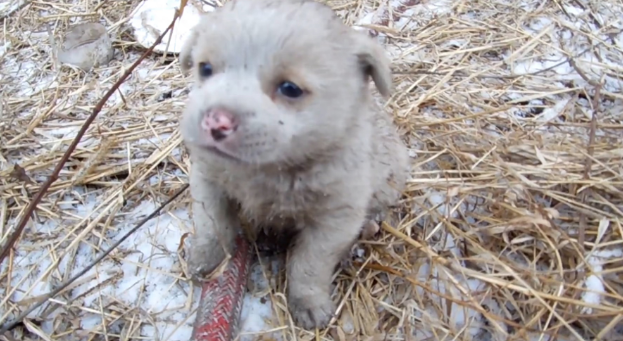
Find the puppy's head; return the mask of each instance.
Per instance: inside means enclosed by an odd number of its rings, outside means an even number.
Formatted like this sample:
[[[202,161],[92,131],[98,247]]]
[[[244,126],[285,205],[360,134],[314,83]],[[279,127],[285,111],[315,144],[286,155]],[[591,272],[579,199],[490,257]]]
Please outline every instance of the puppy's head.
[[[390,95],[391,77],[389,63],[382,48],[366,35],[344,25],[331,9],[313,1],[303,0],[233,0],[214,12],[207,14],[193,30],[180,55],[182,71],[194,73],[195,84],[182,117],[181,130],[185,143],[204,149],[223,158],[249,164],[296,164],[314,156],[329,152],[341,143],[351,127],[366,119],[369,96],[368,82],[371,77],[382,96]]]

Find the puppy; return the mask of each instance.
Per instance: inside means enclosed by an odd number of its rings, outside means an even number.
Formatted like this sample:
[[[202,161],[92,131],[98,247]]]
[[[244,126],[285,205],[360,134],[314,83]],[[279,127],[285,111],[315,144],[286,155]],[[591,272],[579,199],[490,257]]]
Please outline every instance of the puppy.
[[[267,226],[283,233],[296,231],[290,247],[287,267],[289,311],[297,324],[306,329],[325,328],[333,315],[335,306],[330,297],[330,284],[335,267],[356,241],[362,227],[384,217],[385,212],[400,197],[409,169],[407,151],[388,116],[376,108],[369,87],[370,77],[381,95],[389,96],[392,84],[389,61],[380,46],[365,34],[347,27],[329,7],[309,0],[235,0],[204,16],[193,30],[179,56],[182,70],[194,74],[194,85],[182,116],[180,130],[191,157],[190,182],[195,229],[188,261],[189,268],[195,280],[213,271],[233,249],[235,236],[241,229],[240,217],[258,227]]]

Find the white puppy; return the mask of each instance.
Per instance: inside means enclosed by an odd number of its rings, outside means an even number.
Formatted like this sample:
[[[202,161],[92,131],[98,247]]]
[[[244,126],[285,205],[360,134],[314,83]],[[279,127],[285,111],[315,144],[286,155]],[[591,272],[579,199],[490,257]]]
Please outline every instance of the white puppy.
[[[376,108],[369,87],[370,76],[383,96],[389,96],[392,84],[389,62],[380,46],[365,34],[349,28],[327,6],[308,0],[236,0],[203,17],[193,31],[180,56],[183,71],[192,70],[196,80],[181,121],[181,133],[192,158],[190,179],[195,232],[189,257],[189,267],[195,279],[213,271],[233,249],[235,236],[240,230],[240,216],[251,222],[253,226],[295,231],[287,267],[289,309],[298,325],[307,329],[326,327],[336,307],[330,297],[330,281],[335,267],[357,239],[362,226],[383,217],[388,207],[396,203],[404,186],[409,169],[406,149],[395,130],[389,116]]]

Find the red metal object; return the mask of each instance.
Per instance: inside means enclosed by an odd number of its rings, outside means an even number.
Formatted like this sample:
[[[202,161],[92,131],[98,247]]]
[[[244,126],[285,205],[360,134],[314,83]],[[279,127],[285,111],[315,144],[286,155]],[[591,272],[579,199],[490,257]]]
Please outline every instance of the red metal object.
[[[244,236],[239,236],[236,241],[236,249],[225,270],[221,275],[207,282],[203,286],[191,340],[198,341],[231,341],[237,336],[239,324],[238,324],[245,292],[251,254],[249,244]]]

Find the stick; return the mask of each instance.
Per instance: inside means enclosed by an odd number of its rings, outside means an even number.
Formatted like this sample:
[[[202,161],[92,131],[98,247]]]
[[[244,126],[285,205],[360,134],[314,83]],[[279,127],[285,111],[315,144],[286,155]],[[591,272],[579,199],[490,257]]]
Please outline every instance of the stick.
[[[164,207],[173,201],[186,190],[189,186],[188,184],[184,184],[181,189],[176,192],[176,193],[149,215],[146,217],[115,243],[108,249],[78,273],[56,289],[47,294],[36,303],[25,311],[12,321],[3,325],[0,331],[0,335],[10,330],[20,323],[29,314],[47,301],[52,298],[86,273],[98,263],[111,253],[118,246],[134,233],[148,221],[159,214]]]
[[[140,56],[111,88],[96,105],[91,114],[84,123],[65,153],[45,183],[40,187],[39,191],[30,203],[15,229],[1,249],[0,254],[0,266],[2,264],[17,240],[22,233],[29,219],[49,188],[58,178],[60,172],[77,146],[79,142],[110,97],[130,75],[134,70],[154,49],[168,32],[173,29],[175,23],[180,14],[180,10],[177,10],[171,23],[165,31],[159,36],[151,47]]]

